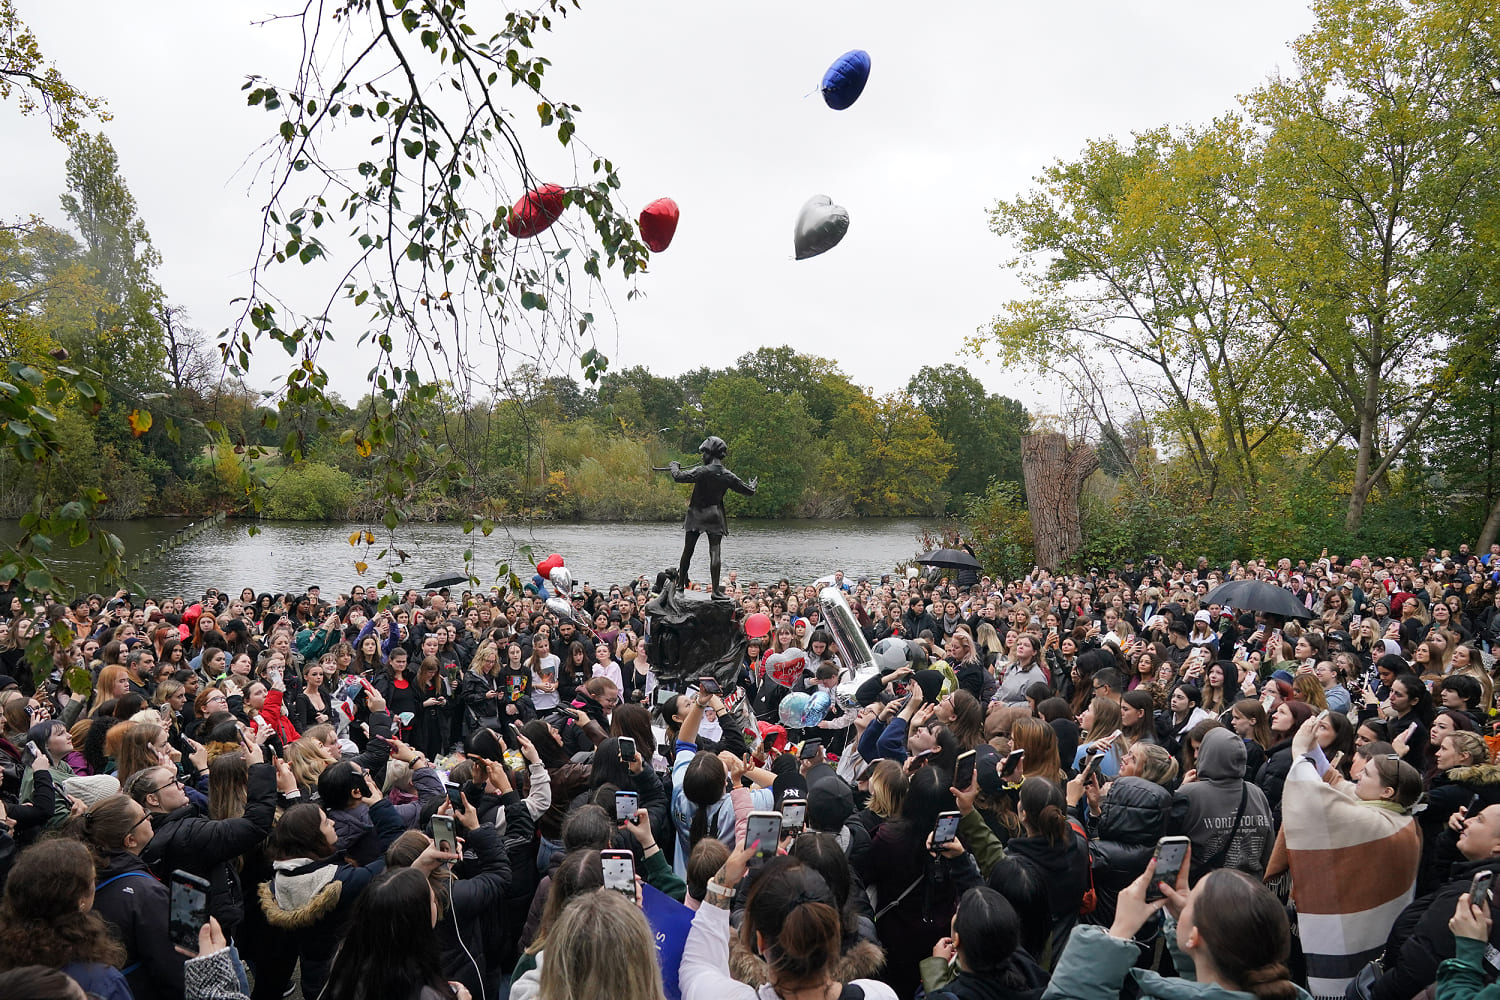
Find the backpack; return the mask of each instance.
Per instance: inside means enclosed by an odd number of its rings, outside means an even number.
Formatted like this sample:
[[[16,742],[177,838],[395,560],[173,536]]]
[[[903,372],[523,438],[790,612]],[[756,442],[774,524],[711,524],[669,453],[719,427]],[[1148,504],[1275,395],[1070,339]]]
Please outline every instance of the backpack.
[[[1087,835],[1081,823],[1069,815],[1069,824],[1083,842],[1082,847],[1088,870],[1088,887],[1081,900],[1079,910],[1079,916],[1086,916],[1092,913],[1097,908],[1098,898],[1094,884],[1093,863],[1092,855],[1088,848],[1088,840]]]

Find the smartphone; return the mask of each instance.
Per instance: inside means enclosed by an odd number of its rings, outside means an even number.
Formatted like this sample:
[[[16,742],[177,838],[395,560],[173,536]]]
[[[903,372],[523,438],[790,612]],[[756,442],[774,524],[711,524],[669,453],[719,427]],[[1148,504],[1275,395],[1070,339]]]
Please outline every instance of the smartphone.
[[[971,750],[959,755],[955,763],[953,787],[961,790],[968,789],[973,781],[976,763],[976,750]]]
[[[182,954],[195,957],[199,952],[199,931],[208,920],[207,908],[209,885],[207,880],[182,870],[174,870],[170,878],[169,936],[175,949]]]
[[[712,695],[719,695],[723,692],[715,678],[707,676],[698,678],[698,687],[700,691]]]
[[[1474,877],[1469,888],[1470,904],[1476,907],[1483,907],[1488,901],[1493,872],[1489,871],[1480,871]]]
[[[617,791],[615,795],[615,816],[617,823],[622,825],[628,822],[633,824],[636,820],[636,814],[638,810],[638,793],[631,791]]]
[[[633,762],[637,756],[637,749],[635,740],[631,737],[622,736],[617,739],[618,745],[618,750],[620,759],[625,762]]]
[[[1405,736],[1410,739],[1420,727],[1421,723],[1417,721],[1413,721],[1409,726],[1405,732]]]
[[[957,810],[940,812],[935,825],[932,841],[934,847],[950,843],[955,840],[957,835],[961,815]]]
[[[1003,777],[1009,776],[1020,764],[1025,753],[1024,749],[1018,749],[1010,752],[1000,769],[1000,775]]]
[[[603,850],[600,855],[603,872],[604,887],[619,892],[633,901],[636,899],[635,868],[633,853],[628,850]]]
[[[1335,770],[1339,769],[1344,759],[1345,755],[1345,751],[1340,751],[1335,754],[1333,758],[1329,763],[1329,767]]]
[[[1084,763],[1081,773],[1084,784],[1088,784],[1093,778],[1097,771],[1103,756],[1101,753],[1091,751],[1086,754]]]
[[[799,753],[799,759],[803,760],[816,759],[822,749],[822,740],[806,740]]]
[[[464,811],[466,806],[461,785],[455,782],[447,781],[445,785],[446,790],[449,800],[452,804],[455,811],[461,812]]]
[[[1480,793],[1474,793],[1468,803],[1465,812],[1465,818],[1471,818],[1477,814],[1479,810],[1481,798]]]
[[[1278,656],[1282,653],[1281,643],[1283,638],[1281,629],[1278,628],[1273,630],[1267,640],[1266,648],[1270,649],[1274,649]]]
[[[806,800],[801,798],[789,798],[782,800],[781,809],[783,828],[789,834],[799,835],[805,830]]]
[[[1156,862],[1156,866],[1152,881],[1147,887],[1146,900],[1154,900],[1164,898],[1158,884],[1164,882],[1175,887],[1179,874],[1186,859],[1190,843],[1189,838],[1184,836],[1167,836],[1158,840],[1153,856]]]
[[[1352,632],[1358,629],[1362,623],[1362,615],[1356,614],[1351,616],[1350,626],[1350,631]]]
[[[751,868],[758,867],[776,856],[781,838],[783,818],[781,812],[755,811],[748,816],[744,843],[746,847],[759,840],[759,845],[750,859]]]
[[[1325,708],[1318,713],[1317,718],[1319,722],[1326,720],[1330,714],[1330,710]]]
[[[450,816],[434,814],[431,819],[433,840],[439,850],[448,853],[457,853],[457,842],[454,819]]]

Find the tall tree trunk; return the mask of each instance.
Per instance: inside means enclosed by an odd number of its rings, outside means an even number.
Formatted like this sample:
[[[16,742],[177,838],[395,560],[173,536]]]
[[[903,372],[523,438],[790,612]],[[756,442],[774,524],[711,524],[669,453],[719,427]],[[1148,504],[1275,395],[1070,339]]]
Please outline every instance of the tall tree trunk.
[[[1379,412],[1379,379],[1373,370],[1367,375],[1364,395],[1359,411],[1359,445],[1353,484],[1346,520],[1346,530],[1353,533],[1359,530],[1370,490],[1373,484],[1370,472],[1372,465],[1375,437]]]
[[[1079,503],[1083,482],[1099,465],[1096,451],[1086,443],[1070,447],[1063,433],[1045,432],[1022,437],[1021,443],[1023,476],[1034,539],[1036,563],[1052,572],[1062,568],[1083,544]]]
[[[1489,548],[1500,536],[1500,497],[1498,497],[1481,529],[1475,551],[1481,553],[1487,552]]]

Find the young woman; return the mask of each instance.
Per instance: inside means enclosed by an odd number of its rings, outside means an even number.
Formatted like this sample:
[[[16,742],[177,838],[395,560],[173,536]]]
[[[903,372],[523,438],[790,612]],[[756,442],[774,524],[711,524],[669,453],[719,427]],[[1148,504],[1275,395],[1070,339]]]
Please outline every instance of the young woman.
[[[326,654],[321,660],[308,662],[303,671],[303,686],[292,709],[292,721],[297,730],[304,732],[313,725],[331,724],[342,733],[347,733],[348,718],[332,705],[325,686],[331,681],[336,682],[336,675],[332,675],[331,654]]]
[[[615,1000],[664,1000],[664,991],[652,931],[639,907],[614,890],[600,888],[574,899],[561,912],[551,930],[535,996],[541,1000],[586,1000],[605,996]],[[526,1000],[526,992],[513,990],[511,996],[519,1000]],[[715,1000],[741,995],[715,992]],[[693,995],[682,985],[684,1000]],[[735,983],[742,991],[749,988]]]
[[[486,641],[477,648],[471,661],[469,670],[463,675],[459,692],[463,715],[462,728],[466,739],[480,728],[497,728],[501,725],[505,694],[501,686],[499,651],[493,642]]]
[[[533,639],[532,654],[527,662],[531,678],[531,698],[538,716],[544,718],[555,715],[562,703],[561,664],[558,656],[552,654],[544,637],[540,641]]]
[[[1029,634],[1023,634],[1016,639],[1011,652],[1012,658],[1010,664],[1006,667],[994,700],[1007,705],[1020,705],[1026,703],[1026,690],[1034,683],[1049,683],[1049,679],[1040,659],[1036,639]]]
[[[1005,855],[989,873],[990,886],[1000,890],[1008,881],[1007,867],[1017,865],[1027,867],[1046,887],[1051,935],[1051,952],[1054,956],[1060,952],[1074,926],[1083,897],[1089,886],[1089,863],[1086,844],[1068,823],[1067,804],[1063,792],[1055,782],[1031,777],[1022,782],[1018,799],[1018,812],[1024,836],[1010,838],[1005,847]]]
[[[126,965],[126,951],[102,916],[91,908],[95,897],[95,869],[88,848],[75,839],[48,839],[22,852],[8,875],[0,908],[0,924],[6,931],[0,935],[0,972],[27,966],[42,966],[63,971],[90,995],[110,1000],[130,1000],[131,993],[125,976],[118,970]]]
[[[1256,776],[1255,782],[1264,792],[1278,826],[1281,818],[1280,804],[1285,781],[1294,761],[1292,746],[1300,726],[1314,715],[1313,709],[1304,702],[1288,701],[1278,706],[1271,718],[1270,727],[1274,744],[1268,749],[1266,761]]]
[[[950,935],[934,947],[933,958],[923,962],[924,987],[929,1000],[978,1000],[982,998],[1027,996],[1039,992],[1046,976],[1021,946],[1021,921],[1014,908],[1003,895],[990,887],[968,889],[960,899],[950,929]],[[950,971],[955,964],[957,969],[956,975]]]
[[[1159,742],[1155,712],[1155,701],[1151,688],[1135,688],[1137,689],[1125,692],[1120,701],[1120,710],[1122,734],[1126,747],[1139,742],[1155,743]]]
[[[453,716],[449,708],[451,690],[443,674],[437,656],[427,656],[420,662],[414,682],[419,707],[408,733],[409,742],[430,759],[436,759],[450,743]]]
[[[847,995],[833,968],[841,953],[842,925],[836,899],[823,878],[796,858],[781,857],[768,861],[749,889],[739,936],[743,945],[765,959],[768,982],[759,989],[737,981],[730,975],[730,908],[752,853],[744,848],[733,853],[709,886],[704,902],[695,915],[684,950],[679,980],[683,1000],[754,1000],[768,996],[785,999],[830,1000]],[[894,1000],[899,995],[887,982],[863,979],[852,982],[866,1000]]]
[[[1123,732],[1120,703],[1106,697],[1094,697],[1079,719],[1082,742],[1073,761],[1073,771],[1079,771],[1088,752],[1097,747],[1102,751],[1103,756],[1098,766],[1099,771],[1103,777],[1112,778],[1118,774],[1122,754],[1129,746],[1123,742]],[[1117,730],[1121,731],[1121,736],[1110,739]]]
[[[1216,661],[1208,665],[1202,690],[1203,694],[1202,709],[1216,717],[1222,716],[1237,699],[1236,690],[1238,686],[1238,677],[1226,677],[1224,661]]]
[[[1157,727],[1163,744],[1174,755],[1179,749],[1188,732],[1200,722],[1214,717],[1201,707],[1202,690],[1191,683],[1180,682],[1172,687],[1168,707],[1159,718]]]
[[[415,866],[383,872],[360,894],[321,995],[321,1000],[374,1000],[378,997],[394,1000],[470,1000],[467,988],[450,983],[442,968],[439,942],[434,927],[440,909],[428,880],[428,871]]]

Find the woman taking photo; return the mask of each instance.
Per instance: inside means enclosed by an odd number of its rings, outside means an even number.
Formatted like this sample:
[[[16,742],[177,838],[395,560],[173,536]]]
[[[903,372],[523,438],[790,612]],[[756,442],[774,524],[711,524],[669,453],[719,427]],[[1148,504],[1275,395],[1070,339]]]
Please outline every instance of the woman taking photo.
[[[434,929],[439,907],[427,877],[434,866],[424,852],[424,867],[399,868],[381,873],[359,896],[319,1000],[470,1000],[469,991],[460,984],[450,983],[442,971],[439,942]]]
[[[834,967],[841,955],[842,923],[834,895],[820,875],[793,857],[772,858],[750,885],[739,936],[744,947],[765,959],[768,982],[758,989],[736,981],[729,972],[731,926],[728,914],[746,871],[754,845],[735,851],[709,884],[706,898],[694,917],[683,954],[679,980],[683,1000],[832,1000],[861,994],[867,1000],[895,1000],[898,995],[887,983],[862,978],[848,985],[838,982]],[[859,994],[846,992],[846,985],[858,988]]]
[[[1044,993],[1045,1000],[1116,1000],[1130,978],[1139,997],[1190,1000],[1224,997],[1225,992],[1258,1000],[1308,1000],[1308,994],[1292,983],[1286,964],[1290,949],[1290,932],[1285,907],[1265,886],[1238,871],[1216,870],[1188,889],[1188,864],[1182,864],[1175,886],[1161,884],[1162,899],[1148,901],[1145,894],[1155,875],[1154,859],[1140,877],[1119,895],[1112,926],[1082,926],[1076,929]],[[1141,955],[1135,936],[1157,912],[1165,908],[1168,913],[1161,934],[1179,976],[1171,978],[1136,967]]]
[[[347,733],[347,717],[331,705],[326,685],[337,678],[330,676],[331,666],[331,654],[325,654],[324,658],[306,663],[303,672],[303,687],[292,708],[291,716],[294,727],[304,733],[314,725],[329,724],[340,730],[340,736]]]

